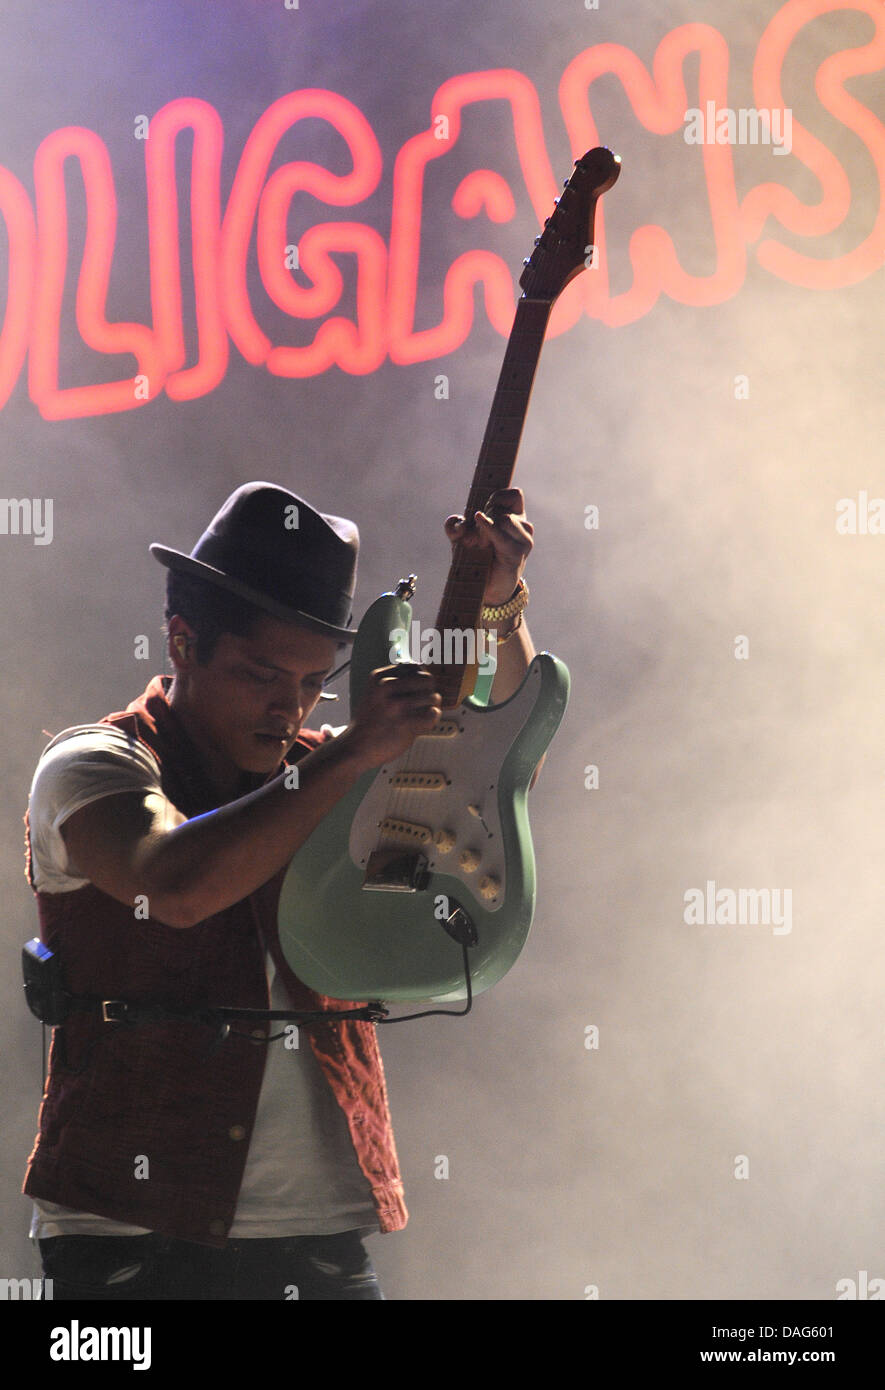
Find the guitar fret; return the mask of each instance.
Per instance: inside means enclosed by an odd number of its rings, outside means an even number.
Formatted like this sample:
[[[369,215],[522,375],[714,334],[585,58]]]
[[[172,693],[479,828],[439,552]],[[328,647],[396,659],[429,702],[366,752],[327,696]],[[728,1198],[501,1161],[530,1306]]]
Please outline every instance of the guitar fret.
[[[518,389],[509,387],[499,391],[493,404],[493,414],[507,413],[516,414],[523,413],[530,394],[530,388]]]
[[[454,579],[445,586],[444,593],[445,597],[453,600],[460,596],[465,597],[470,595],[477,584],[481,584],[485,582],[487,566],[482,566],[473,570],[470,574],[456,580]]]
[[[498,439],[490,438],[483,450],[481,465],[483,469],[490,468],[498,469],[509,476],[513,463],[513,452],[511,448],[505,445]]]
[[[486,575],[470,589],[464,589],[458,594],[444,595],[444,603],[447,611],[460,614],[470,611],[477,596],[481,596],[484,589]]]

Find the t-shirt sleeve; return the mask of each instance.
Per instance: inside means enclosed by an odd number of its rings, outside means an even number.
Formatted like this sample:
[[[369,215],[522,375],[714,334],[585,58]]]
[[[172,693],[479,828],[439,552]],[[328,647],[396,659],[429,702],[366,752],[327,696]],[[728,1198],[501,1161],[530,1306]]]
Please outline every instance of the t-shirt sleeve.
[[[106,796],[129,792],[156,793],[163,795],[159,767],[156,758],[146,746],[114,725],[86,725],[66,730],[51,742],[43,752],[34,775],[29,798],[29,819],[33,876],[36,888],[46,892],[66,892],[84,886],[89,880],[77,877],[70,872],[67,849],[60,830],[65,821],[82,808]]]

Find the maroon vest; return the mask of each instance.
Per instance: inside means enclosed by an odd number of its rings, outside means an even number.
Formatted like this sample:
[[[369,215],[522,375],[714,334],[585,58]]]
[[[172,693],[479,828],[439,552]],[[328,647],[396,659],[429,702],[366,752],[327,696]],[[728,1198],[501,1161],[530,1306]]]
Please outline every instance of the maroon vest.
[[[234,1219],[263,1077],[267,1047],[233,1033],[219,1043],[208,1026],[190,1021],[166,1021],[126,1027],[80,1012],[54,1033],[36,1143],[29,1159],[23,1191],[31,1196],[198,1243],[223,1247]],[[314,993],[292,973],[281,954],[276,929],[276,908],[283,872],[257,892],[192,928],[176,929],[150,918],[138,920],[131,905],[122,904],[92,885],[61,894],[36,892],[43,942],[60,956],[67,988],[74,993],[138,1002],[187,1006],[269,1007],[262,939],[266,942],[295,1009],[341,1009],[348,1006]],[[302,1028],[347,1120],[359,1164],[370,1185],[382,1232],[403,1228],[407,1218],[374,1024],[344,1020]],[[205,779],[199,754],[165,698],[169,678],[155,677],[141,698],[104,720],[143,742],[158,759],[164,793],[187,818],[215,809],[218,799]],[[302,755],[323,740],[314,730],[299,734]],[[270,1026],[254,1027],[254,1036],[267,1036]]]

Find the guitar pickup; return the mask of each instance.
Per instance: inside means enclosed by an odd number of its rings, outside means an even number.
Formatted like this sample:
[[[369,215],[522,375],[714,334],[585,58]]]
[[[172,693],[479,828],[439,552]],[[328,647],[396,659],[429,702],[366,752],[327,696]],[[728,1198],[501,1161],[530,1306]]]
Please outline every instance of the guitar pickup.
[[[380,822],[380,829],[382,834],[408,844],[421,843],[425,844],[431,842],[433,837],[431,829],[423,825],[393,817],[387,817]]]
[[[436,790],[444,788],[447,784],[446,776],[442,773],[429,771],[402,771],[392,775],[389,779],[389,784],[396,788],[405,788],[423,790]]]
[[[426,857],[421,854],[408,853],[398,849],[384,849],[373,851],[369,857],[362,889],[368,891],[413,892],[421,891],[427,884],[429,877]]]
[[[448,718],[441,718],[437,724],[429,733],[417,736],[419,737],[440,738],[451,738],[456,736],[462,731],[460,726],[456,719]]]

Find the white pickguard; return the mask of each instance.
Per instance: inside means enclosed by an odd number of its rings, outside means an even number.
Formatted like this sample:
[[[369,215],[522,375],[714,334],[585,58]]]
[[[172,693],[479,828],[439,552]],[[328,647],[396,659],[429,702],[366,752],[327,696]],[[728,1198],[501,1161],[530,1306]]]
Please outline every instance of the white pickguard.
[[[474,896],[482,899],[487,912],[501,907],[507,894],[505,852],[498,802],[498,775],[508,753],[530,715],[538,698],[541,676],[537,667],[531,669],[520,691],[502,705],[476,709],[466,704],[443,714],[442,727],[454,722],[457,731],[450,737],[434,734],[419,736],[401,758],[382,767],[362,801],[352,823],[349,850],[353,864],[362,869],[374,850],[399,847],[423,853],[430,871],[448,874],[461,880]],[[446,831],[454,840],[451,848],[445,853],[432,837],[428,844],[380,829],[380,825],[389,817],[408,826],[427,827],[433,836]],[[443,773],[447,783],[442,788],[429,790],[393,787],[392,782],[397,773]],[[460,860],[465,853],[476,858],[476,867],[465,867]],[[483,889],[480,884],[489,879],[494,880]]]

